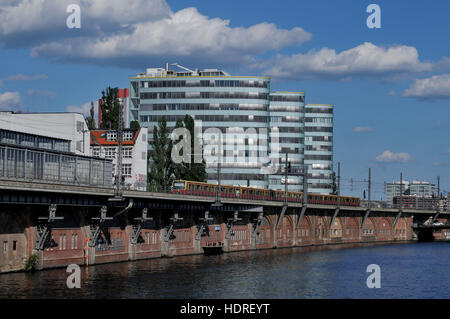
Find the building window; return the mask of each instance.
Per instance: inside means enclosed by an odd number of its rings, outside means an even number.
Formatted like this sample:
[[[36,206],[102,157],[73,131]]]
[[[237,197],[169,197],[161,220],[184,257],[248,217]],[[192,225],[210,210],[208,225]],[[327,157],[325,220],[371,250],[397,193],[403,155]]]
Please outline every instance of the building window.
[[[122,175],[125,176],[131,176],[131,164],[122,164]]]
[[[100,148],[96,147],[94,148],[93,149],[93,156],[96,157],[100,157]]]
[[[116,148],[114,147],[109,147],[105,148],[105,158],[110,159],[114,159],[116,155]]]
[[[3,243],[3,252],[6,252],[7,250],[8,243],[9,242],[5,241]]]
[[[132,140],[134,136],[134,132],[132,131],[126,131],[123,133],[123,137],[124,141],[130,141]]]
[[[107,141],[113,141],[117,140],[117,132],[115,131],[110,131],[108,132],[107,133]]]
[[[77,141],[76,144],[76,150],[82,152],[82,141]]]
[[[77,132],[82,132],[84,129],[84,123],[81,121],[77,121]]]
[[[123,158],[132,158],[132,148],[130,147],[126,147],[128,148],[124,148],[123,151]]]
[[[17,241],[13,241],[13,251],[16,251],[17,249]]]

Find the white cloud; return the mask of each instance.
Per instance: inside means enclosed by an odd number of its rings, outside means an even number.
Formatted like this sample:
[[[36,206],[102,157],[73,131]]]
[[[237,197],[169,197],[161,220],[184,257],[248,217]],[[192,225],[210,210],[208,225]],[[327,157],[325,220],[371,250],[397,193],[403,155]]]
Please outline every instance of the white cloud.
[[[298,45],[310,39],[311,34],[298,27],[289,30],[277,28],[276,24],[266,23],[260,23],[247,28],[241,27],[233,28],[229,26],[230,21],[217,18],[211,19],[199,13],[196,8],[187,8],[171,14],[169,18],[135,24],[131,33],[122,33],[104,37],[82,38],[68,41],[56,41],[42,44],[32,49],[32,56],[51,58],[58,61],[71,60],[93,61],[98,60],[120,60],[124,63],[132,64],[140,67],[150,59],[159,59],[163,56],[167,59],[171,57],[183,58],[183,61],[201,61],[229,63],[240,64],[253,61],[253,55],[264,53],[271,50],[278,50],[289,45]]]
[[[356,127],[355,127],[353,131],[357,133],[372,132],[373,130],[373,128],[371,127],[362,127],[358,126]]]
[[[0,109],[3,109],[8,110],[13,108],[19,105],[20,103],[20,94],[17,92],[3,92],[5,93],[0,93]]]
[[[380,155],[376,157],[376,161],[379,162],[398,162],[405,163],[411,161],[412,159],[411,155],[407,153],[402,152],[398,153],[394,153],[389,150],[386,150]]]
[[[45,74],[40,74],[33,76],[26,75],[22,74],[18,74],[16,75],[10,76],[5,79],[8,81],[29,81],[40,80],[44,80],[48,79],[48,76]]]
[[[90,35],[104,36],[109,33],[114,33],[127,28],[129,24],[167,17],[171,12],[170,8],[164,0],[131,0],[127,1],[119,0],[19,0],[11,1],[0,5],[0,37],[7,46],[16,47],[25,47],[37,43],[56,39]],[[66,20],[70,14],[65,11],[70,4],[79,4],[81,13],[81,29],[76,31],[67,29]]]
[[[421,62],[416,48],[411,46],[397,45],[384,48],[367,42],[353,48],[337,53],[334,49],[324,48],[318,51],[312,50],[305,54],[300,53],[288,56],[284,55],[278,55],[273,59],[269,61],[254,64],[253,68],[264,70],[265,74],[278,78],[286,78],[295,80],[314,79],[337,79],[344,80],[350,77],[369,78],[395,79],[410,74],[418,73],[431,70],[433,66],[432,63]]]
[[[441,75],[435,75],[430,78],[420,79],[415,80],[410,86],[409,88],[404,91],[403,96],[415,98],[421,100],[429,100],[450,99],[450,74],[445,74]]]
[[[390,90],[388,94],[390,96],[395,96],[397,94],[395,90]]]
[[[67,112],[72,112],[84,114],[86,116],[90,115],[91,103],[92,102],[87,102],[79,106],[75,105],[69,105],[67,108]],[[95,109],[95,104],[94,106],[94,111]]]

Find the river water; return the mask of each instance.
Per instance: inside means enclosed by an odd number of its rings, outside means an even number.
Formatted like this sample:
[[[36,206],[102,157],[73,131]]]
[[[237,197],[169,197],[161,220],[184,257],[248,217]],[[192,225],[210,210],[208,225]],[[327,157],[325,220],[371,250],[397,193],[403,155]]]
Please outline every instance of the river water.
[[[65,281],[69,275],[65,269],[54,269],[31,273],[13,273],[0,275],[0,298],[203,298],[358,298],[450,298],[450,242],[445,242],[374,245],[356,245],[344,248],[333,247],[293,248],[238,252],[212,256],[198,255],[91,266],[81,268],[81,288],[68,289]],[[368,264],[376,264],[380,266],[381,274],[381,288],[368,289],[366,281],[370,273],[366,272]]]

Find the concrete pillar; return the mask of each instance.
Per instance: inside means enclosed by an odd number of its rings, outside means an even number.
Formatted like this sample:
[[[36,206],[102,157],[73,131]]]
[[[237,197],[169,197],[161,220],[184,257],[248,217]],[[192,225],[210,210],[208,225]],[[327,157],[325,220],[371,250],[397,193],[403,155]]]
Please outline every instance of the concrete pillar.
[[[131,239],[130,241],[129,246],[129,254],[128,259],[131,261],[136,260],[136,246],[138,245],[131,243]]]
[[[191,231],[192,229],[194,243],[193,244],[194,250],[195,252],[200,254],[202,253],[201,242],[201,235],[199,239],[196,238],[197,232],[198,230],[196,225],[195,225],[191,227]]]

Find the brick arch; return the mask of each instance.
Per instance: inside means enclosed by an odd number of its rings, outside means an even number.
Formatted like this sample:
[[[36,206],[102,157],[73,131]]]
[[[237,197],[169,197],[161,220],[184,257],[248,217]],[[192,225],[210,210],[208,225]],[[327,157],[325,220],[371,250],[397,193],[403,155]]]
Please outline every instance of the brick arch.
[[[274,229],[273,223],[272,223],[270,218],[264,216],[258,229],[257,241],[257,245],[264,245],[262,246],[268,245],[272,245],[274,240],[273,227]]]
[[[309,216],[304,216],[301,221],[299,226],[297,230],[297,239],[298,237],[300,242],[311,241],[314,235],[314,231],[312,225],[312,223]]]
[[[360,233],[360,228],[358,220],[356,217],[347,217],[346,219],[345,232],[345,237],[347,241],[359,241]]]
[[[377,232],[376,229],[375,223],[373,219],[373,218],[368,217],[370,218],[367,218],[362,227],[362,229],[361,236],[363,241],[366,240],[374,240],[376,237]]]
[[[379,220],[378,218],[377,236],[378,240],[390,240],[392,237],[392,227],[391,222],[388,218],[382,217]]]
[[[395,228],[394,233],[394,239],[399,240],[406,240],[407,238],[407,225],[406,218],[399,218],[399,219]]]
[[[291,245],[293,244],[294,234],[294,230],[293,226],[294,224],[291,216],[287,215],[285,215],[281,221],[277,230],[276,231],[277,241],[277,245],[280,246]]]
[[[342,238],[344,232],[343,229],[343,224],[340,217],[336,218],[335,219],[330,228],[330,238],[333,239],[338,239]]]
[[[322,240],[326,238],[328,234],[328,232],[327,219],[323,216],[317,216],[315,222],[315,224],[314,235],[317,240]]]

